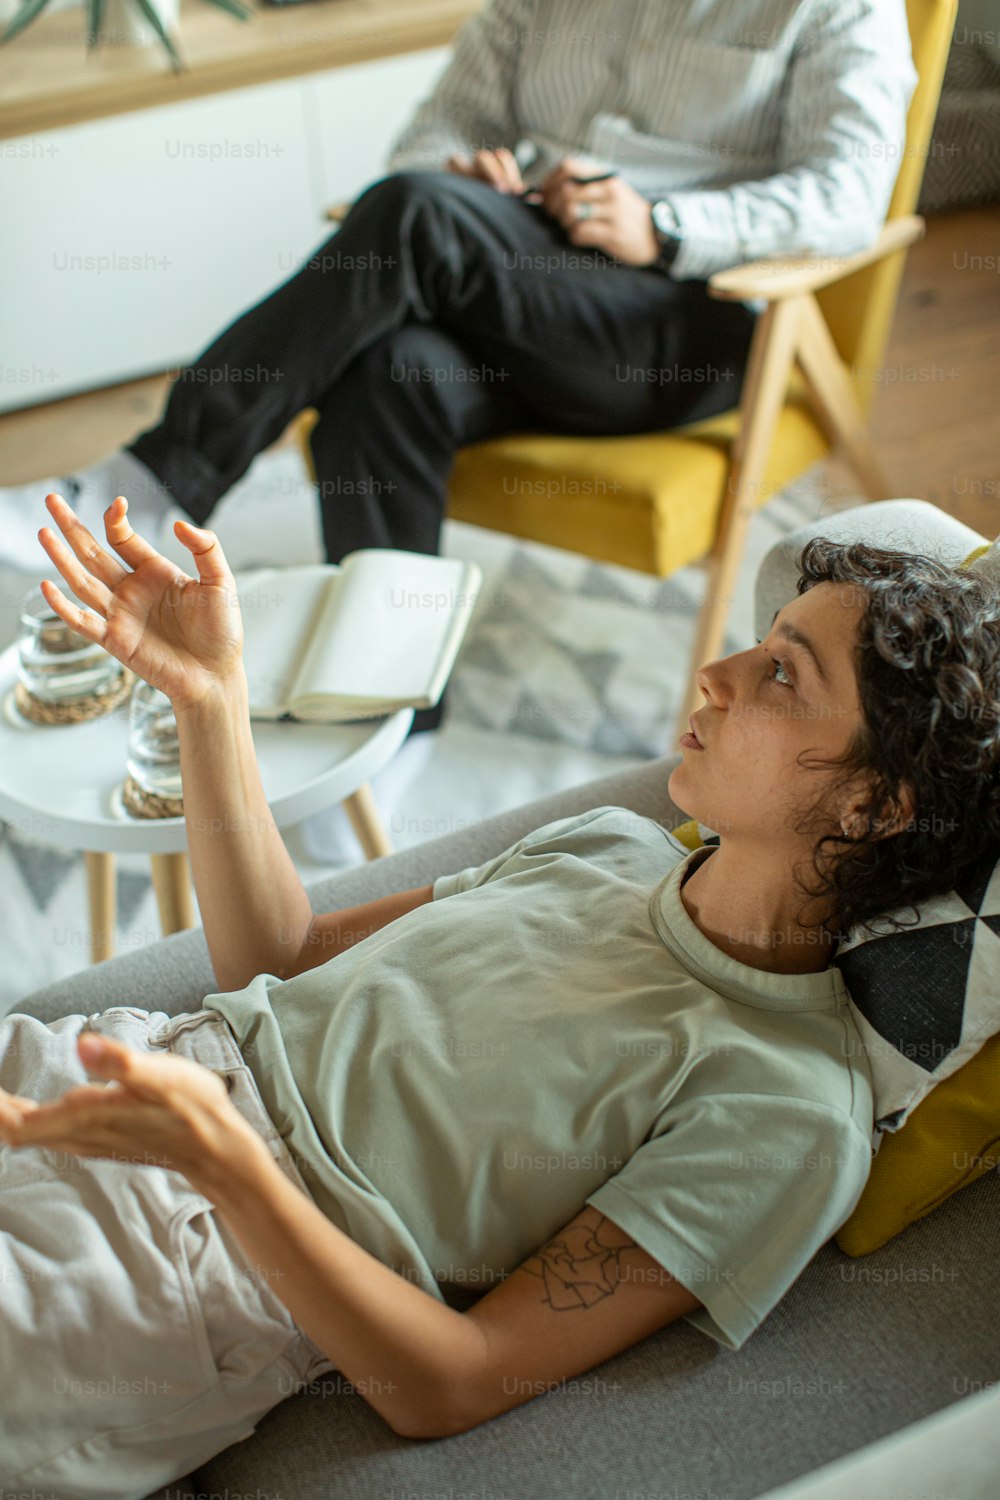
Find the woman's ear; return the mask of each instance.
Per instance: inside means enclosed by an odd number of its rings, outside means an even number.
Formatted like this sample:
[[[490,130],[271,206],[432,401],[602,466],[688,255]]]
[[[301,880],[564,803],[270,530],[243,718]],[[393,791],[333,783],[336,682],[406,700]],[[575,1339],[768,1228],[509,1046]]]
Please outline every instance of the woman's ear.
[[[841,812],[841,828],[845,837],[859,841],[867,839],[875,841],[904,832],[915,817],[916,805],[914,792],[910,783],[904,781],[899,784],[897,796],[886,799],[877,818],[872,818],[868,810],[870,802],[861,797],[847,801]]]
[[[875,839],[894,836],[905,831],[914,820],[916,809],[915,796],[911,785],[904,781],[899,784],[897,795],[883,803],[882,815],[872,829]]]

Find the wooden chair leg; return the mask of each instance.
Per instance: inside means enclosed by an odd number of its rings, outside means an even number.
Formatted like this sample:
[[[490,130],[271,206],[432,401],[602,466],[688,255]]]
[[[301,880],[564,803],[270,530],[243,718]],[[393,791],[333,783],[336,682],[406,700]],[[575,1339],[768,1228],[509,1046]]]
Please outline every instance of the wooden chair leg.
[[[288,426],[294,441],[298,447],[307,473],[312,483],[317,485],[318,481],[309,440],[311,432],[320,417],[316,408],[306,407],[299,413]]]
[[[755,330],[741,400],[739,430],[733,448],[726,495],[717,530],[715,547],[706,562],[707,574],[705,599],[697,620],[688,681],[677,721],[682,730],[703,698],[696,680],[697,669],[718,655],[724,641],[725,627],[743,552],[747,526],[761,502],[761,492],[774,432],[787,389],[788,376],[794,359],[803,297],[795,296],[773,302],[761,313]]]
[[[112,853],[88,851],[84,855],[87,884],[90,933],[91,963],[98,963],[113,956],[115,947],[116,905],[116,874],[114,857]]]
[[[867,423],[821,310],[812,294],[802,298],[801,318],[796,356],[807,384],[812,402],[832,444],[842,445],[870,501],[891,498],[892,493],[870,438]]]
[[[393,852],[393,847],[384,828],[369,784],[365,783],[353,794],[343,800],[343,805],[367,860],[371,860]]]
[[[150,856],[152,879],[157,901],[162,932],[164,936],[192,927],[194,922],[192,892],[187,857],[184,852],[168,854],[154,854]]]

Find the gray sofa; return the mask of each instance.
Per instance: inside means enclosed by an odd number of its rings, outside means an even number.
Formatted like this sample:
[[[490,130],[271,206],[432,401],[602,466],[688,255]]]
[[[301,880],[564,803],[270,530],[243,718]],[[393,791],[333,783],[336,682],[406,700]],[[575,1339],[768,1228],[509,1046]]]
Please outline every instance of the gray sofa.
[[[570,1384],[461,1436],[422,1443],[398,1438],[359,1395],[343,1390],[301,1393],[270,1412],[253,1437],[232,1447],[157,1500],[183,1500],[205,1494],[270,1496],[293,1500],[407,1500],[419,1496],[519,1500],[750,1500],[960,1402],[1000,1379],[1000,1174],[990,1173],[869,1257],[853,1261],[828,1242],[741,1352],[728,1351],[681,1321]],[[555,795],[324,882],[309,890],[315,909],[335,909],[432,880],[437,874],[484,860],[545,820],[604,804],[620,804],[672,826],[683,817],[666,796],[669,759]],[[174,1012],[195,1009],[215,986],[202,933],[195,929],[105,963],[30,996],[18,1008],[46,1019],[128,1003]],[[958,560],[982,539],[920,502],[890,502],[835,516],[786,539],[769,554],[758,575],[757,618],[765,630],[775,609],[794,594],[794,555],[808,531],[872,538]],[[840,1487],[836,1469],[781,1494],[911,1499],[906,1489],[888,1488],[885,1454],[874,1456],[884,1477],[866,1490],[854,1459]],[[931,1490],[935,1500],[985,1496],[986,1489]],[[996,1402],[990,1419],[979,1426],[996,1444]]]

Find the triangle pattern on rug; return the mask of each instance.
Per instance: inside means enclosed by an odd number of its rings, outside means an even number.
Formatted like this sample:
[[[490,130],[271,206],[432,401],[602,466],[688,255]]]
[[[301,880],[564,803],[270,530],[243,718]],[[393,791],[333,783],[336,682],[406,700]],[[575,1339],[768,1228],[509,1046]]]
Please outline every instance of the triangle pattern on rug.
[[[624,582],[607,568],[601,566],[595,562],[591,562],[579,584],[574,591],[578,595],[589,599],[621,604],[635,608],[649,608],[648,603],[637,594],[630,592]]]
[[[654,612],[673,613],[691,619],[697,615],[700,605],[698,599],[690,592],[681,587],[675,578],[668,578],[660,581],[645,607]]]
[[[55,895],[81,857],[76,853],[67,853],[37,844],[23,843],[11,833],[8,826],[6,842],[8,850],[39,913],[46,912]]]
[[[584,680],[594,691],[597,696],[603,698],[609,685],[610,680],[618,665],[620,659],[617,654],[609,651],[577,652],[570,647],[566,647],[567,652],[571,657]]]
[[[551,741],[558,741],[564,738],[557,716],[553,711],[552,705],[528,691],[523,691],[519,696],[515,710],[506,727],[508,731],[533,736]]]
[[[513,551],[508,563],[506,575],[514,583],[541,591],[554,592],[565,592],[565,587],[558,578],[527,552],[525,548],[518,546]]]

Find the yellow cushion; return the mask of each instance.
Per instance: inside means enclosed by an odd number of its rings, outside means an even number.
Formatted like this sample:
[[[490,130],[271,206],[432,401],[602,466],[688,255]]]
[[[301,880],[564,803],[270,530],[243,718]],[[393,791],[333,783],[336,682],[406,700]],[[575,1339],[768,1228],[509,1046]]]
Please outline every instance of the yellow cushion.
[[[672,836],[685,845],[691,851],[702,846],[703,842],[700,832],[698,822],[694,820],[688,820],[671,830]]]
[[[530,434],[512,435],[460,449],[449,484],[448,514],[455,519],[663,576],[705,557],[713,545],[726,486],[730,449],[739,423],[736,410],[665,433],[590,438]],[[830,450],[827,441],[808,404],[799,375],[790,377],[788,401],[779,416],[767,470],[756,500],[760,506]]]
[[[884,1133],[865,1188],[854,1210],[835,1236],[838,1247],[852,1257],[870,1254],[964,1186],[1000,1166],[1000,1037],[997,1033],[959,1070],[934,1087],[897,1133]],[[690,850],[702,846],[698,822],[690,819],[671,831]],[[967,561],[979,556],[984,549],[977,549]]]
[[[835,1236],[837,1245],[851,1257],[871,1253],[961,1188],[1000,1166],[1000,1033],[989,1039],[978,1053],[928,1094],[897,1133],[884,1134],[871,1173],[855,1210]]]

